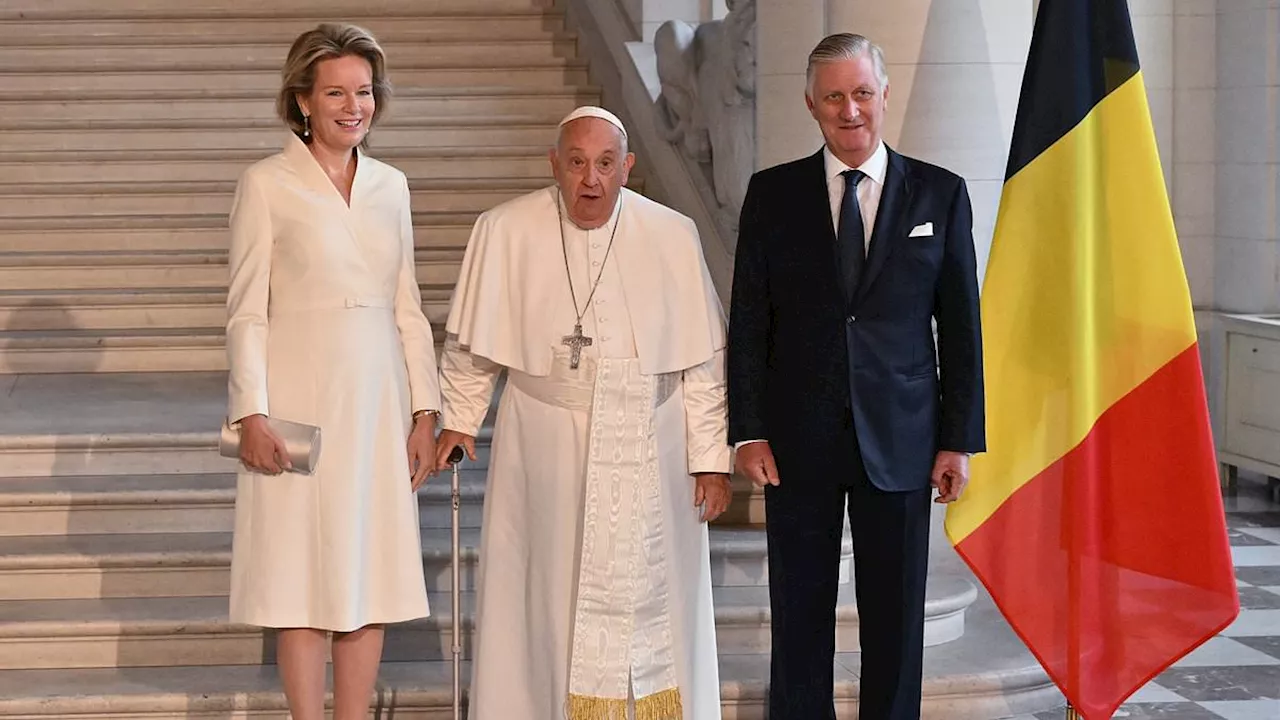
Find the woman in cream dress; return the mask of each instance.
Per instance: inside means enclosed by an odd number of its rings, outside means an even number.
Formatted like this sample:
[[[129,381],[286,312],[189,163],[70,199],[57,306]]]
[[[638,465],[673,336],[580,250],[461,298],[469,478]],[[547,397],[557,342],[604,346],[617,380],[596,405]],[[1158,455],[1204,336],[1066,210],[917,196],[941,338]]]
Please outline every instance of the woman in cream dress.
[[[427,616],[415,491],[434,465],[434,431],[439,389],[431,328],[423,313],[415,273],[410,198],[404,174],[362,153],[363,140],[385,104],[388,89],[382,51],[368,32],[351,26],[323,25],[298,37],[289,54],[277,110],[292,132],[283,151],[250,167],[241,177],[231,215],[230,285],[228,298],[229,418],[241,427],[243,470],[238,479],[230,606],[231,622],[278,628],[278,666],[294,720],[323,719],[328,633],[333,633],[334,719],[366,718],[382,650],[383,624]],[[310,476],[289,472],[282,442],[266,425],[267,416],[320,426],[323,438],[316,472]]]

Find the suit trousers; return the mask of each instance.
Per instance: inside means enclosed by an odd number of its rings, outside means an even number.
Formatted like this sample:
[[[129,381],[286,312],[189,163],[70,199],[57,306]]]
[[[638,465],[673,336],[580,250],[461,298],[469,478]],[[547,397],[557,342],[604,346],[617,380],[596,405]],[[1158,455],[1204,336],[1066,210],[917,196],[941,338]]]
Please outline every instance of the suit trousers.
[[[852,539],[861,651],[858,720],[918,720],[920,716],[923,648],[924,607],[932,488],[886,493],[868,481],[850,416],[840,431],[848,455],[817,464],[830,468],[829,477],[789,477],[783,469],[792,464],[779,456],[780,485],[765,488],[767,540],[772,618],[772,645],[769,720],[834,720],[833,679],[836,609],[844,515],[848,513]]]

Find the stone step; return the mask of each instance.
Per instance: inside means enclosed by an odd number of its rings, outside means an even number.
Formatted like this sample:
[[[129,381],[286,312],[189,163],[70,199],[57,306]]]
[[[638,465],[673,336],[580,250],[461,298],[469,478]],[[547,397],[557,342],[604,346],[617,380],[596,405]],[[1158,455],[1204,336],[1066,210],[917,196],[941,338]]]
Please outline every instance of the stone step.
[[[134,534],[184,532],[231,532],[236,480],[234,473],[219,473],[0,477],[0,537],[23,536]],[[419,491],[421,527],[446,528],[451,526],[450,479],[447,473],[430,479]],[[460,470],[460,527],[479,528],[486,470],[468,461]],[[715,522],[727,526],[761,524],[764,517],[749,506],[760,502],[759,493],[738,478],[731,511]],[[481,450],[487,450],[488,434],[481,438]]]
[[[195,72],[214,66],[232,70],[279,69],[283,65],[289,46],[274,44],[102,45],[53,46],[41,45],[0,45],[0,73],[23,72],[32,68],[40,68],[41,72],[81,72],[88,69],[116,72],[147,72],[151,70],[191,70]],[[478,38],[429,42],[389,42],[382,47],[392,67],[467,67],[488,63],[500,55],[503,63],[537,63],[576,56],[577,37],[565,35],[533,40],[485,40]]]
[[[289,44],[210,43],[211,37],[202,42],[180,45],[92,45],[56,46],[19,44],[0,46],[0,73],[22,72],[37,68],[42,72],[81,72],[89,70],[116,72],[147,72],[155,70],[199,72],[211,67],[222,67],[228,71],[269,69],[278,72],[285,62]],[[576,57],[576,36],[566,34],[547,38],[493,40],[477,38],[419,43],[385,43],[383,47],[390,67],[470,67],[493,63],[495,58],[502,57],[498,64],[534,64]]]
[[[28,232],[39,233],[95,232],[110,233],[139,233],[142,238],[148,232],[174,233],[192,231],[196,229],[217,229],[222,232],[227,231],[227,214],[185,215],[83,215],[61,214],[48,217],[24,218],[0,217],[0,238],[12,238]],[[459,227],[464,224],[469,229],[479,215],[475,210],[470,213],[413,213],[413,227]],[[164,246],[142,245],[157,250],[165,250]],[[207,242],[191,250],[207,249]],[[44,250],[44,247],[37,247],[34,251]]]
[[[149,718],[155,720],[186,720],[193,718],[228,720],[287,720],[288,713],[275,666],[243,665],[0,671],[0,716],[36,720],[69,720],[73,718]],[[1042,711],[1060,704],[1061,694],[983,595],[968,613],[969,632],[955,641],[925,649],[922,720],[991,720]],[[448,720],[451,716],[451,661],[383,662],[374,702],[376,716],[415,720]],[[733,655],[721,653],[719,660],[723,720],[764,720],[769,681],[769,657],[764,653]],[[859,654],[839,653],[835,662],[835,703],[839,720],[853,720],[857,715]],[[462,663],[460,680],[465,693],[470,674],[469,662]]]
[[[102,252],[203,251],[214,249],[225,252],[229,244],[228,217],[215,215],[182,217],[141,217],[130,227],[127,217],[49,218],[48,227],[38,228],[38,219],[25,219],[21,222],[0,220],[0,253],[37,252],[65,253]],[[414,242],[418,248],[465,248],[478,213],[417,213]]]
[[[192,400],[186,411],[181,407],[152,407],[140,398],[130,403],[95,403],[91,391],[63,393],[69,408],[77,408],[86,413],[88,424],[80,427],[61,419],[38,423],[28,431],[0,435],[0,452],[6,477],[65,477],[70,476],[168,474],[214,474],[235,472],[238,464],[217,454],[218,430],[225,413],[225,372],[164,370],[137,372],[102,370],[114,373],[105,379],[93,373],[97,366],[71,374],[50,372],[34,365],[30,368],[20,368],[22,375],[0,376],[0,387],[39,384],[43,381],[66,384],[71,389],[87,384],[67,378],[90,379],[106,386],[121,377],[145,387],[149,376],[188,377],[193,388],[208,384],[209,377],[217,377],[218,398],[212,402]],[[487,469],[488,445],[493,430],[486,425],[477,439],[477,461],[467,463],[470,468]],[[147,425],[166,423],[170,429],[142,430],[126,416],[146,411]],[[100,412],[104,406],[117,408],[119,424]],[[57,415],[45,409],[44,414],[56,419]],[[21,362],[10,357],[10,367]],[[221,347],[208,352],[225,352]],[[91,351],[84,351],[85,357],[92,357]]]
[[[0,537],[0,600],[19,600],[213,596],[228,593],[232,533],[167,533]],[[764,529],[713,526],[709,529],[711,538],[711,572],[714,586],[758,586],[768,583]],[[423,558],[429,591],[448,591],[451,585],[449,529],[426,529],[422,531]],[[461,531],[460,549],[463,589],[473,589],[478,529],[467,528]]]
[[[270,4],[256,3],[251,0],[188,0],[179,5],[163,0],[115,0],[109,4],[91,0],[64,0],[51,4],[42,0],[7,0],[0,8],[0,19],[34,21],[86,20],[149,18],[156,19],[201,19],[218,20],[228,16],[239,17],[340,16],[352,6],[339,0],[274,0]],[[483,16],[512,13],[542,13],[555,5],[549,0],[366,0],[357,11],[366,16]]]
[[[131,287],[123,289],[51,290],[0,291],[0,328],[12,331],[62,330],[69,329],[100,330],[143,328],[224,328],[226,321],[226,292],[220,288]],[[434,325],[445,323],[453,288],[450,284],[421,284],[424,313]]]
[[[41,331],[0,331],[0,374],[73,373],[116,373],[226,370],[225,339],[221,329],[195,328],[161,328],[98,331],[84,330]]]
[[[232,528],[237,476],[231,473],[206,473],[48,477],[0,477],[0,537],[171,533],[186,532],[230,532]],[[431,478],[418,492],[421,527],[430,529],[451,528],[451,488],[448,474]],[[468,466],[460,470],[460,527],[477,528],[480,524],[486,471]]]
[[[225,326],[226,318],[225,306],[226,292],[216,288],[162,288],[117,289],[0,291],[0,327],[10,331],[37,331],[74,329],[97,330],[120,330],[136,328],[176,328],[193,327],[216,328]]]
[[[235,182],[173,182],[169,183],[101,183],[10,186],[0,188],[0,213],[11,219],[37,218],[64,215],[87,216],[154,216],[229,215],[234,201]],[[410,183],[412,210],[419,213],[480,213],[506,201],[548,185],[548,181],[538,178],[478,181],[450,180],[445,182],[415,181]]]
[[[228,600],[225,596],[19,601],[0,601],[0,670],[33,669],[274,664],[275,660],[274,634],[261,628],[230,623],[227,618]],[[770,626],[769,591],[765,586],[713,588],[718,651],[726,656],[757,653],[768,650]],[[430,592],[428,598],[430,617],[389,626],[385,641],[383,661],[424,661],[449,659],[451,646],[452,602],[450,592]],[[936,596],[926,603],[926,643],[933,645],[954,640],[962,626],[964,610],[978,594],[972,584],[956,582],[947,587],[930,588]],[[851,585],[843,586],[837,610],[837,651],[850,652],[858,649],[858,617]],[[474,614],[474,592],[460,593],[463,658],[470,658],[477,629]]]
[[[65,98],[86,99],[133,97],[175,97],[224,96],[231,93],[261,92],[273,94],[279,90],[279,69],[222,72],[214,66],[198,71],[88,71],[40,72],[29,69],[22,72],[0,73],[0,91],[7,95],[46,100]],[[388,72],[390,79],[397,92],[431,88],[466,88],[519,87],[535,90],[562,90],[565,86],[589,85],[587,62],[579,59],[559,59],[541,62],[504,65],[500,56],[480,67],[396,67]]]
[[[95,330],[77,329],[27,331],[0,331],[0,376],[18,374],[210,372],[227,370],[223,328],[139,328]],[[442,327],[432,327],[437,352],[445,340]],[[211,435],[207,447],[213,446],[214,440]]]
[[[264,156],[279,151],[288,133],[277,121],[177,120],[163,122],[141,119],[106,123],[62,123],[56,128],[41,127],[26,129],[7,128],[0,121],[0,152],[62,152],[110,150],[144,152],[163,150],[261,149]],[[371,152],[376,156],[382,145],[394,147],[415,146],[424,148],[540,145],[549,149],[555,140],[557,124],[562,116],[549,115],[507,116],[498,117],[400,118],[374,129],[370,137]]]
[[[316,10],[295,16],[262,17],[226,16],[218,18],[217,33],[229,42],[277,44],[288,47],[299,33],[325,21],[353,22],[369,30],[382,43],[419,43],[466,40],[522,40],[548,38],[563,34],[564,16],[553,10],[496,13],[468,16],[426,16],[425,7],[415,16],[382,16],[365,13],[354,7],[348,7],[329,15],[318,15]],[[48,21],[0,19],[0,44],[67,46],[90,45],[184,45],[209,42],[210,28],[208,19],[167,18],[100,19],[88,20],[62,19]]]
[[[149,488],[141,478],[156,476],[199,478],[235,473],[236,464],[216,456],[216,433],[226,410],[226,373],[162,372],[106,375],[80,374],[44,374],[0,377],[0,474],[25,479],[6,486],[0,478],[0,504],[18,513],[31,513],[24,518],[0,523],[0,533],[38,534],[66,528],[68,532],[137,532],[135,526],[164,524],[156,513],[207,503],[208,497],[198,492],[187,502],[169,502],[182,494],[181,486]],[[763,494],[744,479],[735,477],[735,500],[719,521],[732,526],[763,523]],[[478,438],[478,460],[464,462],[463,472],[487,469],[492,412]],[[446,478],[438,478],[421,491],[429,496],[447,485]],[[206,524],[199,528],[229,530],[229,525],[211,527]],[[117,513],[121,496],[130,500]],[[5,486],[15,494],[4,500]],[[39,478],[48,478],[51,485],[39,485]],[[111,478],[119,479],[121,486],[110,486]],[[111,476],[79,481],[83,476]],[[154,497],[145,494],[148,489],[158,490]],[[144,494],[130,494],[133,487]]]
[[[147,101],[143,113],[137,99],[77,101],[30,101],[0,100],[0,121],[8,127],[40,128],[63,123],[91,124],[138,120],[142,118],[159,123],[200,120],[246,122],[276,121],[274,99],[265,93],[219,98],[152,98]],[[380,122],[392,123],[401,118],[433,117],[437,118],[518,115],[562,116],[579,105],[599,103],[598,89],[568,87],[555,91],[532,93],[526,88],[495,88],[487,94],[446,94],[394,95]],[[545,147],[539,146],[537,154],[545,158]]]
[[[184,250],[164,252],[0,253],[0,286],[14,290],[63,289],[109,289],[189,287],[225,288],[228,281],[227,255],[225,251]],[[460,248],[427,248],[416,250],[417,277],[420,283],[451,287],[457,280],[464,251]]]
[[[0,161],[1,194],[5,185],[38,186],[48,184],[145,182],[235,182],[251,163],[268,155],[270,151],[258,150],[247,160],[172,160],[146,159],[85,161],[51,160],[34,155],[32,160]],[[537,147],[534,151],[521,156],[485,157],[393,158],[380,151],[376,156],[405,173],[412,182],[422,179],[448,180],[484,178],[499,182],[515,179],[537,179],[550,186],[553,180],[546,147]]]
[[[217,456],[217,434],[227,410],[227,376],[225,372],[143,372],[100,375],[85,373],[15,375],[0,377],[0,477],[53,477],[103,475],[162,475],[234,473],[237,463]],[[479,439],[480,458],[466,464],[471,468],[486,468],[489,427],[483,427]]]

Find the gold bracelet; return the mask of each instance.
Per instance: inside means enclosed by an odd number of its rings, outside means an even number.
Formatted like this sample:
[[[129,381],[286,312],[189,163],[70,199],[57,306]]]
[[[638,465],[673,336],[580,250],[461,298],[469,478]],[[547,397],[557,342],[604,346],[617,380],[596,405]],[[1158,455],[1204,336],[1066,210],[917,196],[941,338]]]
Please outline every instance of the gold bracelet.
[[[414,412],[411,418],[414,421],[421,417],[425,415],[437,416],[441,415],[439,410],[420,410],[415,412]]]

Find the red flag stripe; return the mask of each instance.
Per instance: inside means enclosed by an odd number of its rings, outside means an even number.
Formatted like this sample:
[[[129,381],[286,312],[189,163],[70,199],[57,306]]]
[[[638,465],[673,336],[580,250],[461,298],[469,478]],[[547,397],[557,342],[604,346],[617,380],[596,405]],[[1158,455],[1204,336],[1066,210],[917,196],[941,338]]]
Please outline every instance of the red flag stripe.
[[[1168,664],[1221,631],[1239,612],[1218,487],[1203,480],[1216,474],[1216,462],[1205,402],[1198,349],[1194,344],[1105,411],[1081,443],[1018,490],[988,520],[957,547],[1026,644],[1086,718],[1110,718],[1120,701],[1164,670]],[[1062,612],[1044,612],[1056,604]]]

